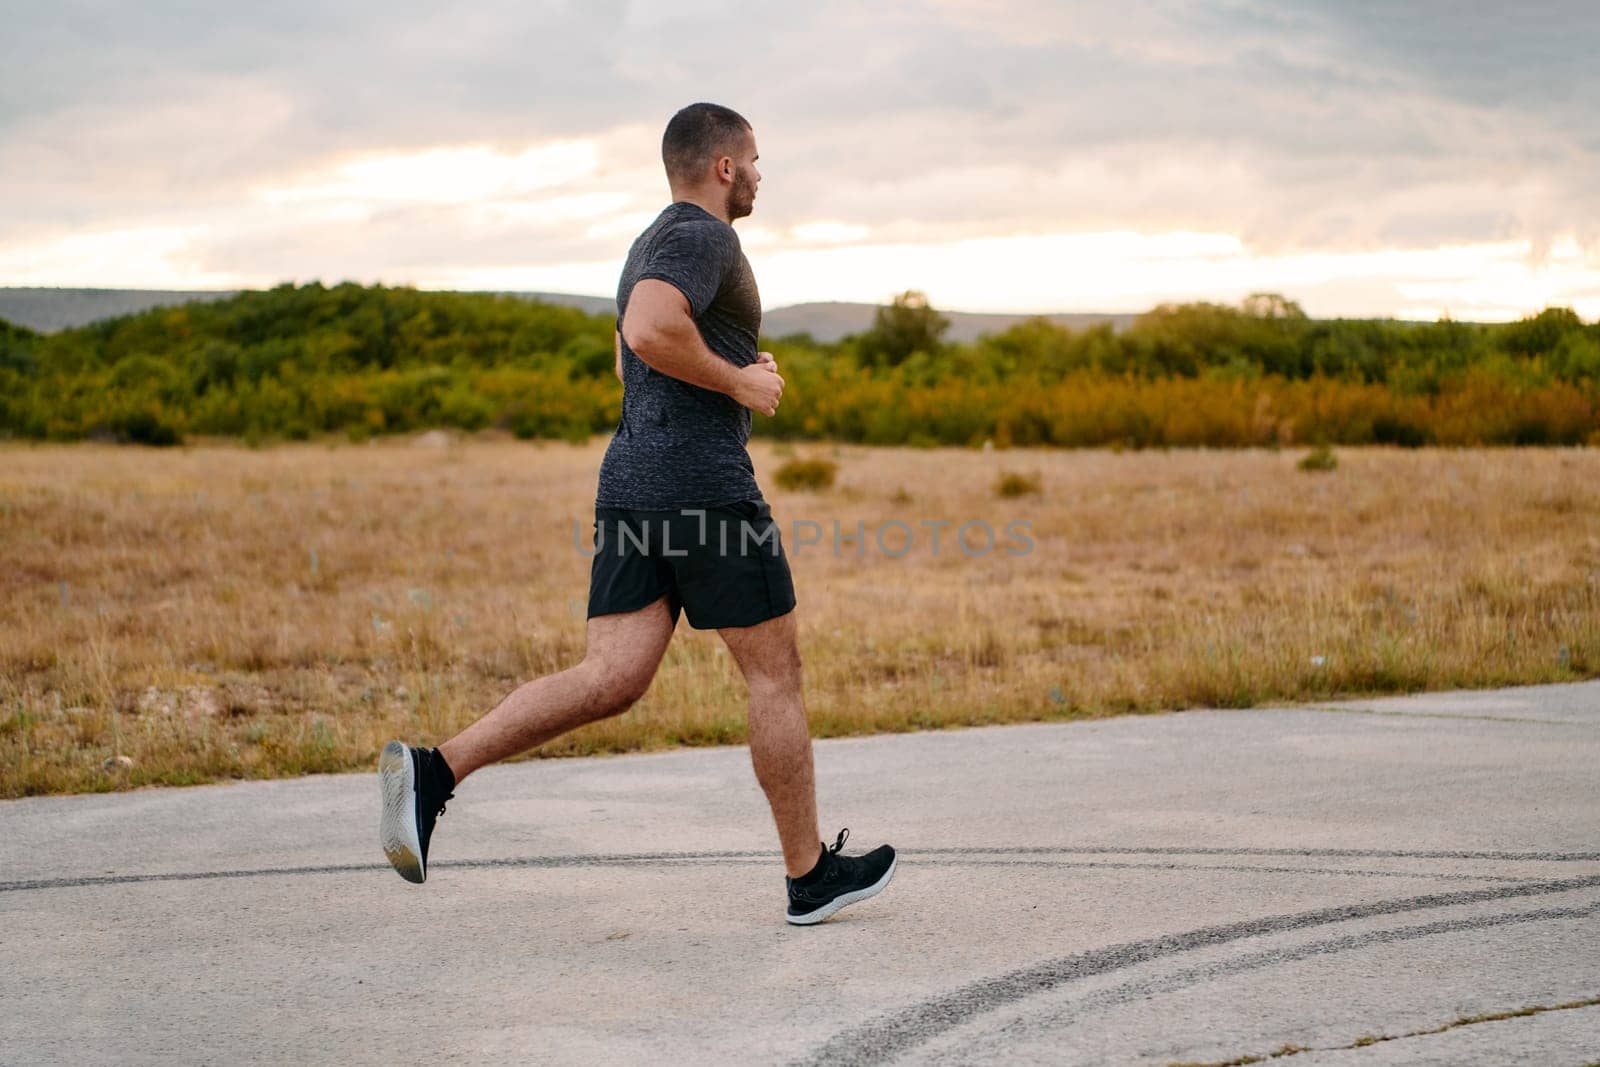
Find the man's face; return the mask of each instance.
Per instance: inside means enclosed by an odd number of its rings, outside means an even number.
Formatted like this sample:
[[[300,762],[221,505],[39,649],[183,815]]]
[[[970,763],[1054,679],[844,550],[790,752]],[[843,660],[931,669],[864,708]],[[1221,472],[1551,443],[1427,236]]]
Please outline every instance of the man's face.
[[[732,183],[728,191],[727,213],[730,220],[746,217],[752,213],[761,175],[755,165],[758,155],[755,139],[753,133],[745,138],[744,144],[732,157],[734,169]]]

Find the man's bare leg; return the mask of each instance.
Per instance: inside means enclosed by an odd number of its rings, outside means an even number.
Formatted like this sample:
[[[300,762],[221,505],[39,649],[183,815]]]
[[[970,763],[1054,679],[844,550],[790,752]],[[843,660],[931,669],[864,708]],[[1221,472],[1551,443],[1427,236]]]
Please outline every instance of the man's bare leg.
[[[750,748],[756,776],[769,801],[781,843],[788,875],[793,878],[808,874],[817,863],[822,846],[816,807],[815,783],[811,739],[802,698],[802,665],[797,641],[796,610],[749,627],[723,628],[718,630],[741,669],[749,688],[749,726]]]
[[[564,671],[534,679],[513,691],[494,709],[439,747],[458,783],[477,769],[534,747],[579,726],[623,712],[643,696],[651,682],[672,635],[674,622],[665,596],[637,611],[597,616],[588,619],[586,655],[580,663]]]

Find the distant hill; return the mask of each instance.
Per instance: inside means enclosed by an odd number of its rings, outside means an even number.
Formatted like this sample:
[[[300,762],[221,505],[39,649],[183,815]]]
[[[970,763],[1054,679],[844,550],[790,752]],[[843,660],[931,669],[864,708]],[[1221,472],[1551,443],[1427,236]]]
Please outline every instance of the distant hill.
[[[159,307],[223,299],[237,294],[235,290],[153,290],[31,287],[27,288],[0,288],[0,319],[41,332],[52,332]],[[863,303],[817,302],[774,308],[763,313],[763,332],[771,338],[805,332],[824,343],[870,328],[876,305]],[[943,312],[952,321],[946,338],[956,341],[970,341],[982,334],[998,332],[1026,319],[1028,315]],[[535,292],[509,292],[504,294],[580,309],[590,313],[615,314],[614,297]],[[1133,322],[1133,314],[1052,314],[1045,316],[1054,323],[1078,329],[1108,322],[1120,330]]]
[[[223,299],[237,294],[238,290],[203,290],[199,291],[36,287],[0,287],[0,319],[41,332],[52,332],[84,325],[105,319],[138,313],[152,308]],[[614,298],[530,292],[508,294],[564,306],[573,306],[590,313],[615,313]]]
[[[762,331],[768,336],[779,337],[795,333],[809,333],[816,341],[831,342],[849,334],[865,331],[872,325],[876,305],[862,303],[816,302],[805,303],[768,310],[763,315]],[[940,310],[951,321],[946,340],[969,342],[984,334],[1000,332],[1033,316],[1022,314],[973,313]],[[1057,313],[1042,316],[1056,324],[1077,330],[1108,322],[1119,331],[1133,322],[1135,314]]]
[[[204,290],[199,291],[18,287],[0,289],[0,318],[36,331],[48,333],[83,325],[104,319],[137,313],[155,307],[176,305],[198,300],[216,300],[235,295],[235,291]]]

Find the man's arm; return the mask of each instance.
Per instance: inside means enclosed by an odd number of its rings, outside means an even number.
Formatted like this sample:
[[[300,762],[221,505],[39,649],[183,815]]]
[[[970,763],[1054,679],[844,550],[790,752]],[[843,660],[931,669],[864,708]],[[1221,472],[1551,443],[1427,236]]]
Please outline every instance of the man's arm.
[[[654,277],[638,280],[629,294],[627,309],[618,333],[639,358],[658,371],[697,386],[728,395],[744,406],[774,416],[784,385],[770,356],[740,369],[708,348],[692,317],[688,299],[678,287]]]
[[[622,355],[622,340],[619,323],[619,328],[615,335],[615,371],[616,375],[620,381],[625,383],[623,372]]]

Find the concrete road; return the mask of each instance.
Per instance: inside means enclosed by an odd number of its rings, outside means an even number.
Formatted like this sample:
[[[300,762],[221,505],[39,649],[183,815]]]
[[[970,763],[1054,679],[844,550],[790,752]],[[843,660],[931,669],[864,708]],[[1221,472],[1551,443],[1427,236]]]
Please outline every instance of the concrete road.
[[[1600,1061],[1600,683],[1278,709],[1212,711],[821,742],[817,754],[826,833],[848,824],[853,851],[890,839],[904,856],[890,889],[817,928],[789,928],[769,817],[742,748],[523,764],[491,768],[465,784],[439,824],[428,884],[413,887],[389,870],[377,848],[377,781],[372,774],[0,803],[0,1060],[7,1062],[425,1062],[435,1057],[491,1062],[930,1063],[1158,1064],[1227,1061],[1298,1045],[1309,1050],[1272,1061],[1296,1066]]]

